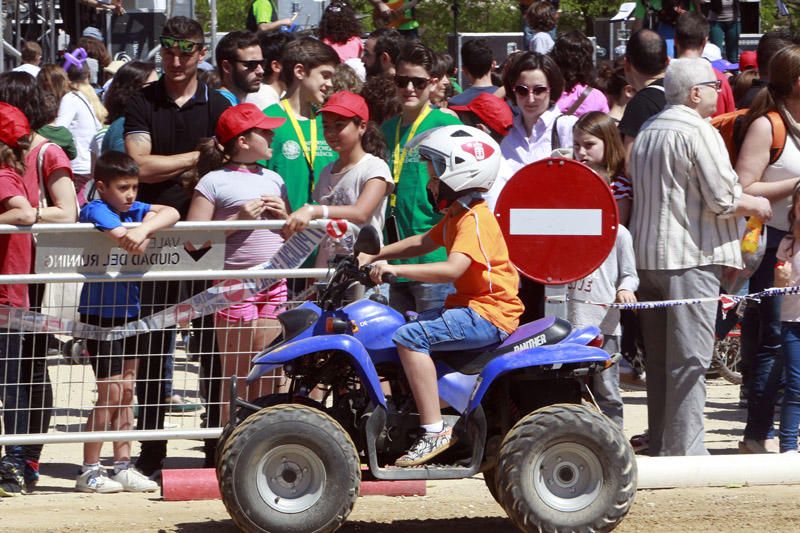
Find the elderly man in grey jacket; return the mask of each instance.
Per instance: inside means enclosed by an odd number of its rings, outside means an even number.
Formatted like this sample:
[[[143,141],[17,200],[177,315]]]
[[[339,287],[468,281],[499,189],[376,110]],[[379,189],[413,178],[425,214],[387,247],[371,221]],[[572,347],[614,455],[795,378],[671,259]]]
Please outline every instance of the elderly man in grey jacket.
[[[772,216],[768,200],[743,194],[721,136],[708,120],[715,111],[720,86],[708,61],[698,57],[672,60],[667,69],[664,84],[667,107],[644,124],[632,147],[629,168],[635,194],[631,225],[637,267],[640,279],[639,298],[643,301],[718,297],[722,267],[742,268],[737,217],[753,215],[767,221]],[[703,412],[706,394],[704,376],[710,364],[713,350],[716,301],[643,311],[640,316],[647,356],[648,417],[651,455],[705,455]]]

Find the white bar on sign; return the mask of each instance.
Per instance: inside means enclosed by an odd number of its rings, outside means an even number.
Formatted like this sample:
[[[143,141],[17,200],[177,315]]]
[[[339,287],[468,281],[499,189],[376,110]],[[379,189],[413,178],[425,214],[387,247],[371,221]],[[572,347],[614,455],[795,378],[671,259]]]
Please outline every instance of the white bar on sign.
[[[510,209],[510,234],[515,235],[590,236],[602,236],[602,209]]]

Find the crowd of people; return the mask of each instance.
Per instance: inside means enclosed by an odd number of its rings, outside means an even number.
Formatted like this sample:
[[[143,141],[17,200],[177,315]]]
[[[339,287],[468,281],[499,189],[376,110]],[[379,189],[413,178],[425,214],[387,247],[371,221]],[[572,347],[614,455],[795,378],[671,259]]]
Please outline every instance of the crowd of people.
[[[636,441],[652,455],[704,455],[705,374],[711,363],[718,310],[714,303],[659,308],[626,315],[598,304],[718,297],[724,270],[743,268],[740,244],[745,216],[765,222],[768,240],[763,260],[750,281],[749,291],[799,284],[800,256],[795,249],[800,192],[800,38],[784,30],[764,34],[755,53],[743,53],[737,64],[721,60],[709,37],[727,21],[687,9],[673,19],[674,58],[661,34],[646,28],[632,33],[622,59],[595,67],[592,41],[576,30],[550,36],[556,21],[551,2],[527,2],[530,46],[498,62],[486,40],[468,40],[460,51],[465,90],[457,84],[451,55],[435,52],[417,39],[416,30],[377,29],[362,41],[358,20],[349,4],[336,0],[324,12],[319,39],[272,31],[273,16],[257,11],[256,29],[227,32],[214,49],[215,68],[205,60],[210,53],[200,23],[182,16],[167,20],[160,38],[161,73],[145,61],[110,62],[100,35],[90,30],[54,65],[39,66],[41,50],[26,44],[22,67],[0,75],[0,224],[89,221],[131,254],[142,253],[154,231],[179,221],[284,219],[284,231],[233,231],[226,236],[225,269],[245,269],[266,262],[288,237],[317,219],[341,219],[377,229],[385,246],[375,272],[400,274],[400,281],[378,287],[395,310],[422,313],[456,307],[475,311],[450,320],[471,321],[465,332],[498,343],[519,324],[543,317],[544,287],[524,277],[518,281],[489,210],[517,169],[550,156],[575,158],[605,178],[616,199],[621,223],[612,254],[592,275],[569,285],[569,318],[574,324],[600,326],[609,354],[640,337],[644,343],[649,431]],[[741,327],[748,418],[741,449],[752,453],[796,451],[800,418],[800,312],[794,295],[747,302]],[[86,342],[100,393],[85,430],[133,429],[163,429],[176,330],[168,328],[117,341]],[[217,428],[227,421],[227,389],[220,378],[246,375],[251,355],[267,346],[278,332],[276,317],[302,285],[281,280],[247,300],[194,322],[195,346],[206,379],[206,425]],[[54,399],[44,359],[49,336],[10,330],[3,335],[0,371],[5,434],[47,432]],[[84,284],[78,304],[82,322],[109,327],[156,313],[211,285],[155,282]],[[114,443],[114,468],[109,474],[100,463],[101,443],[87,443],[76,489],[89,492],[152,491],[167,452],[166,441],[146,441],[134,464],[129,442]],[[423,419],[423,437],[398,465],[418,464],[450,445],[421,355],[435,345],[425,329],[408,328],[396,338],[405,369],[427,385],[414,389]],[[442,134],[472,137],[500,160],[476,185],[454,189],[447,165],[488,158],[474,154],[436,160],[448,149],[419,148],[419,139]],[[0,466],[0,497],[30,492],[36,485],[42,446],[6,445]],[[0,235],[0,271],[4,274],[31,274],[35,242],[30,234]],[[619,366],[593,378],[592,389],[604,414],[623,426]],[[44,285],[0,285],[0,305],[40,309]],[[739,111],[733,157],[710,118]],[[326,241],[309,265],[325,266],[334,255],[352,250],[352,240]],[[281,390],[280,376],[239,389],[250,399]],[[479,305],[481,283],[502,280],[500,293]],[[477,224],[493,235],[493,257],[485,255]],[[775,439],[774,411],[780,385],[783,389],[779,439]],[[461,231],[465,211],[475,214],[469,241]],[[215,440],[205,441],[206,464],[214,466]],[[786,143],[775,151],[773,140],[782,135]],[[126,231],[122,222],[143,223]]]

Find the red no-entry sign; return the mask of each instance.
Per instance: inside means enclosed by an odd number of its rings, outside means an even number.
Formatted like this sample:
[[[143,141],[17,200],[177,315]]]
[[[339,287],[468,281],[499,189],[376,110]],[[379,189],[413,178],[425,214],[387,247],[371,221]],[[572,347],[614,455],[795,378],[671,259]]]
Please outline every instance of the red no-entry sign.
[[[617,231],[618,213],[613,195],[605,180],[586,166],[571,159],[549,158],[531,164],[519,170],[504,187],[496,204],[495,213],[508,246],[511,261],[527,277],[544,284],[564,284],[583,278],[598,268],[613,249]]]

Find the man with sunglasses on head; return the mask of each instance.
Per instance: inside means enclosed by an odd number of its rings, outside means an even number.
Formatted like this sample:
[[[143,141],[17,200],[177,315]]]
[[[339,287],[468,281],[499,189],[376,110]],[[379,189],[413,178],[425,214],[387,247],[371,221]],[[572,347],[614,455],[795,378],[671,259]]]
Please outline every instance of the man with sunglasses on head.
[[[213,136],[219,116],[231,105],[227,99],[198,80],[196,68],[207,52],[202,28],[197,21],[181,16],[168,19],[160,39],[163,74],[158,81],[145,87],[129,101],[125,115],[125,149],[140,167],[140,181],[137,200],[152,204],[166,205],[176,208],[185,220],[191,198],[190,192],[182,186],[181,175],[196,167],[199,152],[194,149],[202,138]],[[165,360],[172,355],[176,330],[169,329],[141,335],[137,352],[140,358],[137,380],[137,394],[140,410],[137,420],[137,429],[160,429],[164,427],[165,404],[168,366]],[[142,282],[141,289],[141,316],[145,317],[179,302],[187,296],[178,282]],[[142,442],[142,453],[136,463],[137,469],[148,476],[158,474],[166,454],[166,441]],[[215,352],[213,335],[206,334],[200,339],[201,353]],[[194,290],[203,289],[198,284]]]
[[[462,124],[458,119],[430,106],[430,93],[439,80],[431,76],[436,54],[417,40],[406,45],[399,54],[394,78],[397,94],[402,104],[402,111],[400,115],[387,121],[380,127],[388,145],[389,163],[396,187],[390,197],[385,226],[387,244],[415,235],[423,234],[433,227],[441,218],[438,209],[429,198],[427,190],[428,172],[426,163],[420,157],[418,149],[406,147],[413,139],[428,130],[447,125]],[[443,306],[446,296],[454,290],[452,284],[429,283],[401,280],[390,288],[390,305],[400,312],[413,311],[419,312]],[[444,247],[431,253],[411,259],[393,261],[393,263],[430,263],[447,260]]]
[[[258,92],[265,73],[265,64],[262,51],[256,34],[246,31],[233,31],[226,34],[219,42],[215,50],[215,61],[223,84],[218,91],[233,105],[244,102],[248,94]]]

